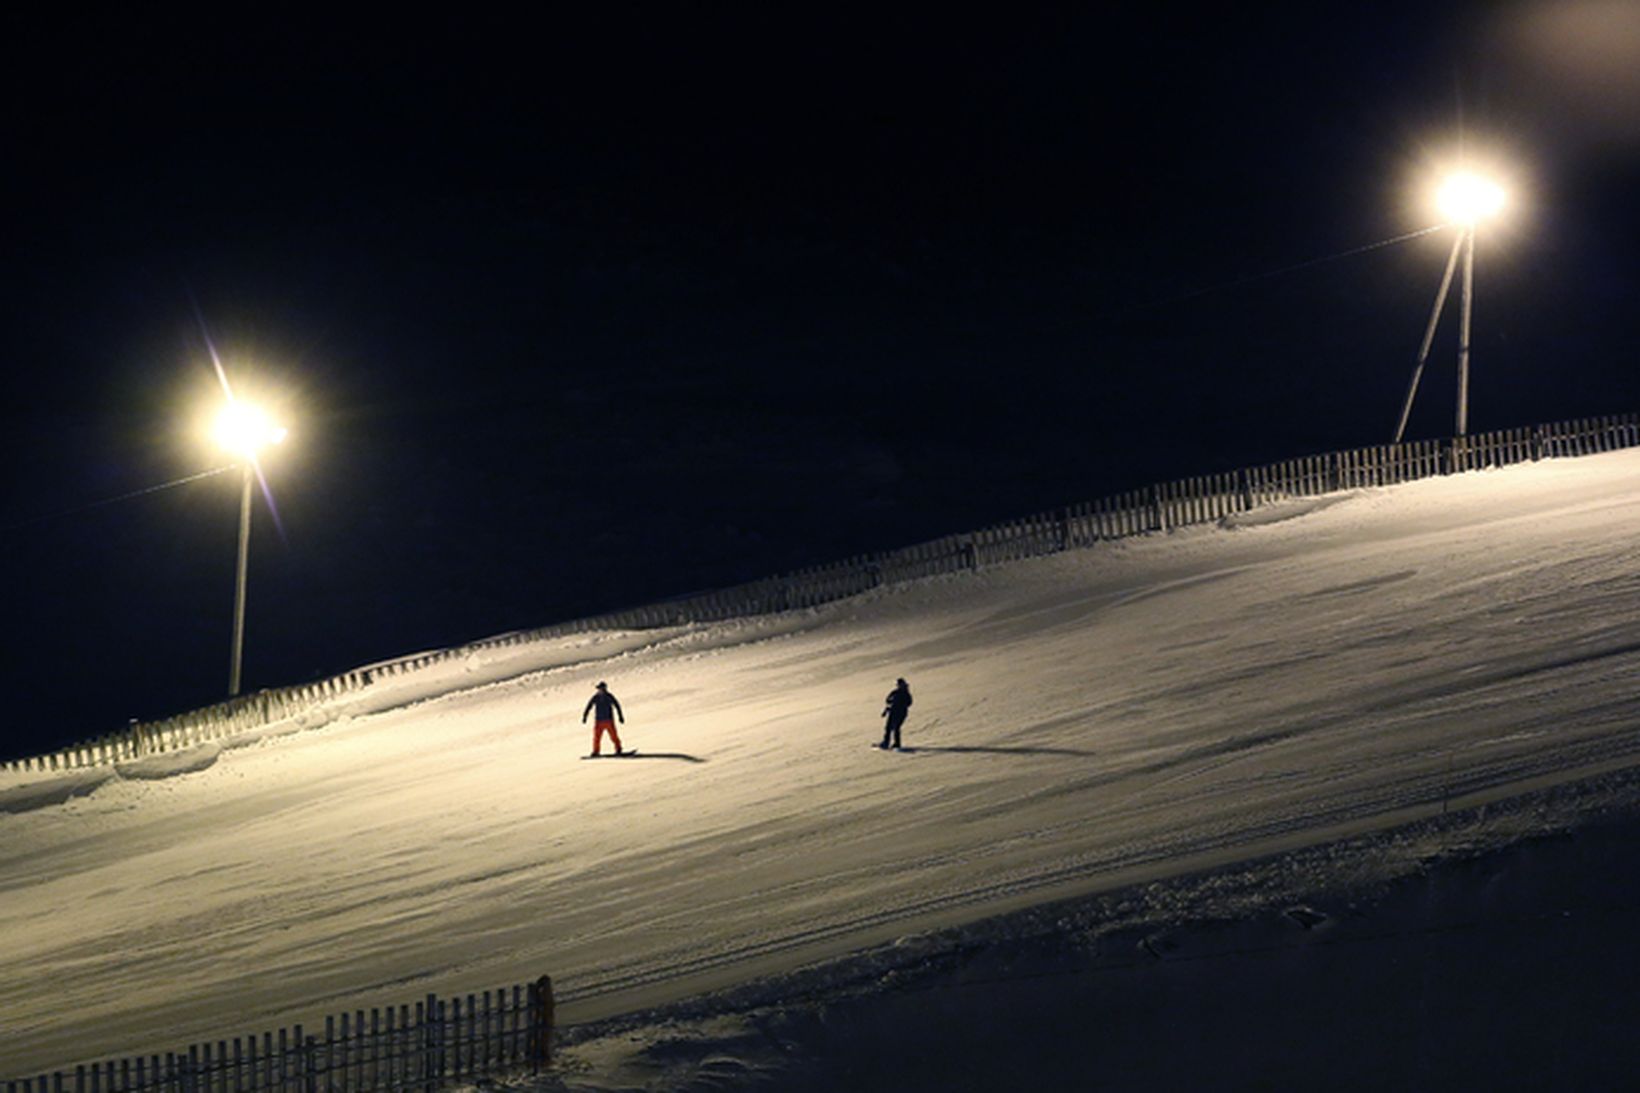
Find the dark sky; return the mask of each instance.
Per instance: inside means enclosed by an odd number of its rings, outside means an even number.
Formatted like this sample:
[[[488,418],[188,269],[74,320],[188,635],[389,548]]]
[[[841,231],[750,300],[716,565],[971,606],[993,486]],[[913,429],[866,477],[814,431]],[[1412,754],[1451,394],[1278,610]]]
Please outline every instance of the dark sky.
[[[1436,223],[1426,189],[1458,150],[1507,169],[1515,210],[1478,244],[1471,429],[1639,409],[1635,186],[1640,173],[1640,26],[1631,4],[1566,3],[1381,5],[1144,14],[842,15],[781,5],[600,8],[606,15],[370,20],[321,15],[6,17],[4,420],[5,681],[0,753],[22,752],[218,700],[226,690],[238,503],[232,473],[126,497],[224,463],[194,433],[199,410],[218,396],[207,337],[239,392],[278,402],[292,435],[265,463],[279,521],[258,501],[251,552],[246,689],[300,682],[368,662],[938,536],[1160,480],[1388,439],[1452,236],[1447,232],[1334,258]],[[1450,319],[1437,343],[1412,433],[1451,432],[1455,349]]]

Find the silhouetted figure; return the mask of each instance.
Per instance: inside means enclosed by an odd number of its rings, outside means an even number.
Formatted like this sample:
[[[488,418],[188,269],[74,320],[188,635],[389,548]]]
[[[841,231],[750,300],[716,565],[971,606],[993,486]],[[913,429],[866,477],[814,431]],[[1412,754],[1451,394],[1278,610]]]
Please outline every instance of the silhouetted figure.
[[[883,740],[878,746],[885,749],[890,748],[899,749],[901,745],[901,729],[913,700],[907,681],[903,678],[899,678],[895,687],[886,697],[882,716],[887,717]]]
[[[596,690],[584,709],[582,720],[584,725],[589,714],[596,710],[593,757],[600,756],[603,735],[607,732],[615,747],[615,755],[622,755],[622,745],[616,729],[616,717],[624,725],[624,713],[617,698],[608,690],[605,682],[600,681],[596,686]]]

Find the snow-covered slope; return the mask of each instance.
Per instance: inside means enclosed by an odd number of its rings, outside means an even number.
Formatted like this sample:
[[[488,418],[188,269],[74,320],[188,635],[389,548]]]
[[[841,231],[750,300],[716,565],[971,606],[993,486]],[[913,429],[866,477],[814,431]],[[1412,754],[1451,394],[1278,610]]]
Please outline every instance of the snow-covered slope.
[[[1434,480],[1261,514],[1235,527],[1198,529],[891,589],[815,611],[650,636],[592,635],[503,672],[470,661],[442,695],[386,710],[69,792],[0,784],[0,868],[0,1070],[10,1075],[251,1032],[438,992],[492,988],[553,974],[567,1023],[661,1002],[921,930],[1370,829],[1632,762],[1640,751],[1640,453],[1628,452]],[[589,762],[580,709],[599,678],[624,702],[632,760]],[[882,697],[900,675],[916,693],[903,755],[875,751]]]

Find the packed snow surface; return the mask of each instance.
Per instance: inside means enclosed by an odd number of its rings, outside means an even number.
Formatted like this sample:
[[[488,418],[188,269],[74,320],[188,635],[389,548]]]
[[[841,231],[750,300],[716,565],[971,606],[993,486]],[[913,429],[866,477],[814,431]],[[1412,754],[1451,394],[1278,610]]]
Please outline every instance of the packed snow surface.
[[[1631,765],[1640,751],[1640,452],[1624,452],[1363,491],[1221,527],[1203,527],[883,590],[818,610],[655,633],[595,634],[481,655],[378,686],[335,706],[329,722],[92,777],[8,776],[0,795],[0,1077],[318,1021],[327,1014],[554,977],[563,1023],[584,1022],[782,973],[818,960],[1039,905],[1347,837]],[[600,678],[620,697],[632,759],[591,762],[581,708]],[[915,694],[902,753],[876,751],[883,696],[904,675]]]

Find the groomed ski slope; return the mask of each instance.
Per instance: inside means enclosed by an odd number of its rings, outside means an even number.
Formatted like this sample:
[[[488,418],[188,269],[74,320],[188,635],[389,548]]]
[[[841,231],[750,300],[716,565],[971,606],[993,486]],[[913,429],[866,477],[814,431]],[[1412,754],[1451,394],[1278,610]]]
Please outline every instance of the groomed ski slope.
[[[655,1004],[938,926],[1372,829],[1637,761],[1640,739],[1640,451],[1484,472],[1266,509],[1233,526],[1196,529],[890,589],[815,611],[659,634],[590,635],[402,681],[406,704],[120,776],[78,794],[0,782],[0,1077],[304,1023],[347,1010],[554,976],[565,1024]],[[628,713],[622,737],[644,757],[591,763],[580,711],[597,679],[607,679]],[[883,694],[903,674],[915,692],[904,755],[874,751]],[[379,689],[358,710],[393,704]]]

